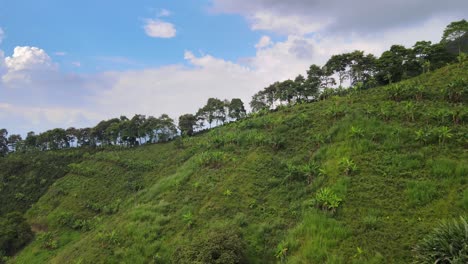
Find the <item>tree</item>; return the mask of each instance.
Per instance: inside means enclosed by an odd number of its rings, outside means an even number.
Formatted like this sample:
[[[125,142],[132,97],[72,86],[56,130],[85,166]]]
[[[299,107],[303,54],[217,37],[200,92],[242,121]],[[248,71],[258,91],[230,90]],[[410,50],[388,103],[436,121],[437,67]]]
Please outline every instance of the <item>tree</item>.
[[[8,132],[7,129],[0,129],[0,156],[5,156],[9,152],[7,136],[8,136]]]
[[[158,119],[152,116],[148,117],[144,126],[146,133],[149,137],[149,142],[157,142],[166,141],[173,137],[177,132],[174,122],[167,114],[163,114]]]
[[[146,136],[144,125],[146,121],[146,116],[137,114],[130,120],[129,132],[131,137],[133,137],[138,140],[138,144],[141,145],[141,138]]]
[[[27,133],[27,136],[24,143],[26,148],[29,149],[35,149],[37,146],[37,138],[36,134],[32,131],[31,131]]]
[[[304,88],[304,92],[303,96],[308,99],[312,98],[316,98],[318,94],[322,88],[326,88],[328,86],[330,79],[328,73],[322,68],[314,64],[309,67],[309,69],[307,72],[307,77]]]
[[[329,73],[338,75],[339,85],[340,86],[342,86],[343,82],[347,79],[349,79],[349,74],[347,70],[348,63],[349,59],[348,58],[348,54],[340,54],[338,55],[334,55],[329,59],[325,65],[326,68]]]
[[[449,42],[449,41],[457,43],[458,51],[459,55],[462,52],[461,47],[462,38],[466,35],[468,34],[468,22],[464,19],[462,20],[453,22],[448,25],[445,29],[442,38],[442,42],[445,43]]]
[[[385,51],[377,61],[377,67],[378,71],[377,78],[380,83],[383,84],[398,82],[406,78],[407,74],[405,67],[408,60],[408,56],[411,51],[400,45],[394,45],[387,51]]]
[[[203,121],[207,121],[210,127],[210,129],[213,122],[214,121],[218,122],[220,121],[224,123],[226,119],[225,103],[219,99],[215,98],[209,98],[205,106],[199,109],[196,115],[198,120]]]
[[[73,127],[68,127],[70,128],[67,128],[65,132],[66,132],[67,140],[68,138],[69,143],[73,144],[73,143],[77,142],[78,133],[78,129],[77,129]]]
[[[237,98],[233,98],[228,105],[228,114],[230,118],[237,120],[239,120],[245,117],[246,115],[246,111],[244,107],[244,104],[241,99]]]
[[[262,90],[252,96],[252,98],[250,104],[251,107],[253,112],[258,112],[265,109],[269,109],[270,107],[269,103],[268,102],[266,94],[264,90]]]
[[[184,136],[185,135],[192,136],[194,131],[194,126],[196,125],[197,119],[194,115],[190,114],[186,114],[181,116],[180,115],[178,125],[182,135]]]
[[[12,151],[16,151],[17,149],[18,143],[19,145],[22,140],[22,139],[21,135],[17,134],[11,134],[8,138],[8,143],[12,150]]]
[[[286,80],[286,81],[278,83],[276,86],[277,90],[278,89],[277,93],[279,101],[287,101],[288,104],[292,104],[291,103],[296,96],[297,94],[296,86],[294,81],[290,80]]]

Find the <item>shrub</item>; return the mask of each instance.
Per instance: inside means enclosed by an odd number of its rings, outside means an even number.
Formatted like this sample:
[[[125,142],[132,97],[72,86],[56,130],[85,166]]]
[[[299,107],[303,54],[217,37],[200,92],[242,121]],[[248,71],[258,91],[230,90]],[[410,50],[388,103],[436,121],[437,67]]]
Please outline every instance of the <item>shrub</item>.
[[[310,162],[306,164],[299,166],[293,165],[292,163],[288,163],[286,164],[287,168],[287,174],[286,179],[292,181],[307,181],[307,185],[311,183],[314,177],[321,175],[323,171],[321,170],[319,165],[314,162]]]
[[[239,232],[230,228],[219,230],[214,230],[205,235],[197,235],[190,244],[181,246],[175,249],[173,254],[171,263],[186,264],[198,263],[211,264],[240,264],[247,263],[247,259],[245,255],[245,250],[246,246]]]
[[[364,137],[364,133],[363,129],[362,129],[358,127],[352,126],[350,130],[350,133],[353,138],[362,138]]]
[[[198,163],[203,166],[214,168],[220,168],[225,161],[227,160],[227,156],[225,153],[221,152],[203,152],[198,159]]]
[[[50,250],[54,250],[58,248],[58,242],[53,233],[49,232],[42,232],[44,233],[40,233],[37,237],[37,239],[40,243],[42,248],[45,249]]]
[[[405,99],[412,97],[411,89],[410,85],[406,84],[399,83],[391,85],[390,85],[385,88],[386,91],[389,96],[390,99],[398,102]]]
[[[444,144],[447,140],[451,139],[453,135],[448,127],[444,126],[439,128],[436,130],[436,132],[439,142],[439,144]]]
[[[345,175],[350,175],[354,172],[357,171],[357,166],[354,162],[354,161],[348,158],[343,158],[339,163],[339,165]]]
[[[327,211],[334,213],[337,209],[342,201],[342,199],[337,196],[331,189],[325,187],[325,188],[320,189],[316,194],[315,199],[314,201],[316,206],[322,210]]]
[[[8,256],[14,255],[17,251],[27,244],[32,238],[33,234],[29,226],[23,216],[18,212],[12,212],[0,217],[0,252],[4,252]]]
[[[121,241],[120,237],[116,231],[114,230],[112,231],[107,231],[99,232],[97,235],[97,240],[99,241],[102,248],[108,248],[113,245],[120,245]]]
[[[420,129],[415,132],[415,140],[423,144],[427,144],[430,139],[431,135],[431,133],[429,131],[421,129]]]
[[[463,102],[467,100],[468,94],[468,82],[464,79],[458,79],[448,84],[446,89],[444,90],[444,94],[446,98],[449,102],[456,103]]]
[[[184,221],[187,226],[187,227],[191,228],[193,225],[194,224],[193,215],[191,212],[189,212],[183,215],[182,216],[183,221]]]
[[[415,263],[440,263],[442,264],[449,263],[453,264],[458,263],[468,263],[468,225],[466,219],[461,216],[459,220],[455,220],[442,222],[428,235],[422,240],[419,243],[414,249]]]
[[[288,249],[287,245],[283,242],[278,245],[276,250],[275,257],[282,263],[286,263],[286,259],[288,251]]]

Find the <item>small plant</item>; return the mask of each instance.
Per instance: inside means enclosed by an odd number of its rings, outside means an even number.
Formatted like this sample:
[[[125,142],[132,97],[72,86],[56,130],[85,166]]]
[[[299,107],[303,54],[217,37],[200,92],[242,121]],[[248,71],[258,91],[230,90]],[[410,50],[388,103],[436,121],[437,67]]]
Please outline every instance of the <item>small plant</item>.
[[[425,86],[420,84],[415,87],[416,91],[415,99],[418,101],[420,101],[424,99],[425,87]]]
[[[186,223],[187,227],[191,228],[192,227],[194,223],[193,222],[193,216],[191,212],[188,212],[182,216],[183,221]]]
[[[356,258],[360,258],[365,252],[362,248],[358,247],[356,249],[356,254],[352,257]]]
[[[408,86],[401,84],[397,83],[399,84],[395,84],[387,86],[387,88],[385,89],[388,94],[390,99],[395,101],[398,102],[404,99],[405,96],[404,96]]]
[[[420,129],[415,132],[415,140],[423,144],[427,144],[428,140],[429,141],[431,134],[429,131],[426,131],[422,129]]]
[[[405,107],[404,107],[408,122],[409,121],[414,122],[415,120],[415,105],[414,103],[410,101],[405,104]]]
[[[363,220],[362,219],[364,225],[367,230],[373,230],[377,228],[379,224],[379,218],[376,216],[371,214],[364,217]]]
[[[457,60],[458,62],[460,67],[464,66],[465,62],[468,61],[468,54],[463,52],[462,52],[457,56]]]
[[[102,248],[107,248],[111,246],[112,245],[120,245],[120,240],[119,236],[115,230],[111,230],[113,231],[100,232],[97,234],[97,238],[100,243]]]
[[[286,259],[288,251],[288,248],[286,244],[282,243],[280,243],[277,247],[276,254],[275,252],[275,256],[280,262],[281,263],[286,263]]]
[[[464,217],[460,217],[460,219],[456,220],[442,222],[428,235],[421,241],[418,244],[414,249],[415,263],[461,263],[468,263],[468,223]]]
[[[336,103],[334,104],[332,104],[326,111],[327,115],[333,119],[335,121],[340,118],[344,116],[345,116],[345,110]]]
[[[357,171],[357,166],[354,162],[354,161],[348,158],[343,158],[339,163],[339,165],[345,175],[350,175],[354,172]]]
[[[439,141],[439,144],[445,144],[445,142],[451,138],[452,138],[453,134],[452,134],[450,129],[448,127],[444,126],[436,130]]]
[[[362,138],[364,137],[364,133],[363,129],[362,129],[358,127],[352,126],[350,132],[352,137],[357,138]]]
[[[316,206],[322,210],[327,211],[335,213],[341,202],[343,200],[337,196],[332,190],[326,187],[321,189],[316,193],[315,200],[315,202]]]
[[[224,196],[228,196],[228,197],[232,195],[232,191],[228,189],[226,189],[223,193]]]
[[[458,79],[448,84],[447,87],[444,91],[446,99],[450,102],[455,103],[466,101],[468,96],[468,82],[463,79]]]
[[[51,232],[42,232],[44,233],[40,233],[37,237],[37,240],[40,241],[42,249],[43,248],[49,250],[54,250],[58,248],[58,242],[55,237]]]
[[[225,153],[221,152],[203,152],[200,156],[198,160],[198,162],[200,165],[212,168],[220,168],[225,161],[227,160],[227,156]]]
[[[303,176],[304,175],[305,176],[307,180],[307,184],[309,185],[311,184],[314,177],[320,176],[324,174],[323,171],[318,164],[312,161],[307,164],[300,167],[299,169]]]

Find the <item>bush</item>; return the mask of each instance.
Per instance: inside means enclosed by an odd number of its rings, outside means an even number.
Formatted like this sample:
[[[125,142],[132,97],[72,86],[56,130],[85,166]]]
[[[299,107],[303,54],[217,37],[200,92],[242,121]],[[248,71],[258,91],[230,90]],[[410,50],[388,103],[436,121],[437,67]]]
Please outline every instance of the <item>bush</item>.
[[[344,158],[340,161],[339,165],[345,175],[350,175],[354,172],[357,171],[357,166],[354,162],[354,161],[348,158]]]
[[[316,194],[315,199],[315,205],[320,209],[325,211],[329,211],[333,213],[336,212],[337,209],[342,201],[342,199],[337,196],[331,189],[325,187],[325,188],[320,189]]]
[[[171,263],[186,264],[198,263],[211,264],[239,264],[248,263],[245,254],[245,250],[246,246],[240,234],[236,231],[229,228],[219,230],[214,230],[206,235],[197,235],[190,245],[180,246],[174,250]]]
[[[450,102],[454,103],[465,102],[468,98],[468,81],[467,81],[463,79],[458,79],[448,84],[447,87],[444,91],[446,99]]]
[[[465,218],[461,217],[459,220],[447,221],[441,223],[414,248],[415,256],[415,263],[440,263],[442,264],[449,263],[453,264],[458,263],[468,263],[468,225]]]
[[[7,214],[3,217],[0,217],[0,252],[4,252],[6,256],[10,256],[15,254],[20,249],[28,243],[32,238],[33,234],[29,226],[23,216],[18,212],[14,212]]]
[[[40,243],[42,248],[45,249],[50,250],[54,250],[58,248],[58,242],[54,235],[50,232],[43,232],[38,235],[37,239]]]
[[[221,152],[203,152],[198,159],[198,164],[202,166],[213,168],[220,168],[223,164],[224,162],[228,160],[227,156],[225,153]]]

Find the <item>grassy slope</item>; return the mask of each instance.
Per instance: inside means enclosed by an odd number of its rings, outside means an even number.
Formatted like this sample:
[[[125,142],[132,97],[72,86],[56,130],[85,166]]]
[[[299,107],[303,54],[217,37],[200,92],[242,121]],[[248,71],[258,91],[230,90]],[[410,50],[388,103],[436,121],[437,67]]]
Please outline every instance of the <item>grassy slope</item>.
[[[66,175],[69,171],[68,164],[81,161],[84,154],[90,150],[82,149],[71,149],[65,151],[57,152],[33,153],[16,153],[4,158],[0,159],[0,205],[0,217],[10,212],[17,211],[23,213],[29,209],[32,204],[36,203],[39,198],[49,189],[47,188],[58,179]]]
[[[438,113],[442,110],[453,111],[461,108],[444,101],[440,90],[455,77],[468,78],[468,67],[449,66],[434,73],[417,77],[425,86],[425,99],[414,102],[415,116],[412,122],[407,102],[390,101],[384,88],[379,88],[344,97],[336,97],[317,103],[298,105],[217,128],[205,134],[183,140],[183,146],[174,142],[118,151],[106,151],[86,156],[86,160],[71,167],[71,172],[54,183],[47,192],[27,213],[28,219],[39,233],[36,239],[10,262],[18,263],[170,263],[171,255],[178,246],[188,244],[193,238],[203,236],[215,228],[240,229],[247,244],[248,259],[252,263],[272,263],[280,260],[274,256],[282,249],[287,263],[407,263],[411,261],[411,247],[441,219],[462,216],[468,208],[467,174],[468,169],[466,104],[464,124],[454,125],[450,118]],[[316,210],[312,202],[316,191],[323,187],[330,187],[344,201],[335,215]],[[288,179],[287,163],[301,165],[310,161],[316,161],[325,172],[309,184],[304,180]],[[454,136],[443,145],[435,141],[424,144],[415,140],[415,130],[449,126]],[[344,158],[351,158],[359,169],[349,176],[344,175],[338,163]],[[362,130],[361,136],[352,133],[352,127]]]

